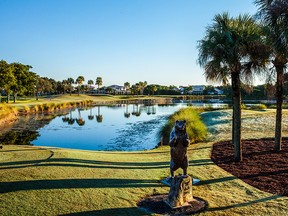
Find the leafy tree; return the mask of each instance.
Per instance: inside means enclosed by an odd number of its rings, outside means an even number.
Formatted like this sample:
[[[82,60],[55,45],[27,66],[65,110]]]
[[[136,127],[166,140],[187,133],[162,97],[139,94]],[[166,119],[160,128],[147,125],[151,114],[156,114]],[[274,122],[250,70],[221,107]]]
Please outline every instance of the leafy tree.
[[[146,92],[146,94],[153,95],[154,95],[154,94],[157,90],[158,89],[157,86],[152,84],[153,85],[147,85],[145,88],[144,92]]]
[[[16,102],[16,98],[18,93],[24,93],[32,84],[32,86],[35,85],[34,75],[35,74],[29,71],[32,67],[28,65],[26,65],[19,63],[12,63],[11,65],[13,68],[13,73],[15,77],[15,81],[11,87],[12,92],[13,90],[14,103]]]
[[[276,71],[276,91],[277,109],[276,114],[275,137],[275,142],[274,151],[281,151],[282,133],[282,114],[283,94],[284,72],[285,74],[288,61],[288,4],[288,0],[256,0],[255,2],[258,7],[258,12],[257,14],[265,28],[266,37],[268,45],[271,47],[273,52],[271,61]]]
[[[80,85],[82,85],[85,80],[86,79],[82,76],[79,76],[76,80],[76,84],[78,84],[78,97],[80,94]]]
[[[260,72],[260,68],[265,68],[267,61],[262,60],[270,54],[266,50],[267,47],[263,45],[261,29],[249,15],[240,15],[236,18],[231,18],[228,13],[215,15],[212,25],[208,26],[204,39],[200,40],[198,45],[199,53],[198,61],[200,65],[206,69],[204,73],[207,80],[214,82],[222,82],[224,85],[228,83],[229,78],[231,78],[233,99],[232,101],[233,105],[232,138],[234,145],[234,160],[237,162],[242,160],[241,129],[241,95],[240,90],[241,78],[243,82],[251,83],[253,80],[253,72]]]
[[[192,85],[190,85],[184,89],[184,94],[188,94],[188,93],[193,91],[193,89]]]
[[[208,93],[213,92],[214,94],[215,88],[213,85],[207,85],[209,86],[205,86],[205,88],[203,92],[205,95],[210,94]]]
[[[96,78],[96,82],[95,82],[97,86],[98,84],[98,92],[99,94],[99,89],[102,84],[103,84],[102,77],[98,77]]]
[[[57,88],[58,86],[57,81],[51,78],[48,78],[48,83],[49,81],[51,85],[51,89],[47,90],[46,93],[50,95],[50,94],[54,94],[57,93]]]
[[[10,64],[3,60],[1,60],[0,63],[0,103],[2,98],[1,94],[2,90],[6,90],[5,91],[7,95],[7,103],[9,103],[9,96],[11,91],[11,87],[16,81],[16,79],[13,73],[13,68]]]
[[[39,77],[38,75],[36,83],[36,100],[38,100],[39,94],[43,95],[43,94],[47,93],[47,94],[51,92],[53,88],[51,83],[49,79],[50,78],[44,77]]]

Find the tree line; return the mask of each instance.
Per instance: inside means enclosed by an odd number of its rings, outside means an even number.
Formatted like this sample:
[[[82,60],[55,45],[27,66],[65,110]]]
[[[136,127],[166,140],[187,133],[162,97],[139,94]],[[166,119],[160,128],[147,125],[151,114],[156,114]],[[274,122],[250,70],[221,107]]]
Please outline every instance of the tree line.
[[[51,78],[45,77],[41,77],[35,73],[31,71],[32,66],[19,63],[9,63],[4,60],[0,60],[0,103],[2,98],[2,93],[5,93],[6,97],[6,102],[9,103],[10,99],[10,95],[13,95],[13,100],[15,103],[18,95],[23,95],[28,96],[35,95],[38,101],[39,95],[45,95],[70,93],[70,96],[75,88],[73,84],[75,84],[79,95],[81,90],[85,91],[88,86],[83,86],[85,79],[83,76],[78,76],[75,80],[70,77],[66,79],[61,81],[57,81]],[[97,77],[94,84],[98,85],[98,90],[102,83],[102,77]],[[93,80],[88,80],[88,84],[91,85],[94,83]]]
[[[251,86],[254,77],[261,74],[267,77],[267,83],[272,85],[275,81],[275,97],[277,102],[274,151],[278,152],[281,150],[282,134],[282,107],[283,101],[285,73],[287,72],[288,52],[288,1],[278,0],[256,0],[255,3],[258,8],[256,15],[241,14],[235,18],[226,13],[218,14],[213,18],[213,23],[206,28],[206,33],[203,39],[197,42],[199,51],[198,62],[205,70],[204,74],[207,80],[214,82],[219,82],[225,85],[230,81],[232,86],[232,99],[233,107],[232,130],[232,141],[234,145],[234,160],[237,162],[242,160],[241,127],[241,89],[245,86]]]

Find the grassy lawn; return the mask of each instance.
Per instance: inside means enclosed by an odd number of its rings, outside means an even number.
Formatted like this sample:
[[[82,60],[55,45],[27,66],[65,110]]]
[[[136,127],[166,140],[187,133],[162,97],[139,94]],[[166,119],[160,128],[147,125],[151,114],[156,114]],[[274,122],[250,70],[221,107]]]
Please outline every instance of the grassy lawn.
[[[66,214],[79,215],[150,215],[137,208],[137,201],[145,196],[157,193],[168,193],[169,188],[158,182],[169,175],[169,147],[162,147],[151,151],[131,152],[108,152],[69,150],[43,147],[15,146],[5,146],[0,152],[0,215],[62,215]],[[231,111],[226,111],[209,112],[203,114],[203,120],[208,126],[210,141],[191,145],[189,149],[190,166],[188,172],[192,176],[201,180],[200,184],[193,187],[193,195],[206,200],[209,204],[207,211],[199,215],[288,215],[288,197],[282,197],[261,191],[247,184],[231,175],[214,164],[210,159],[211,150],[213,142],[222,139],[229,139],[229,125],[231,121]],[[265,122],[274,118],[275,111],[245,111],[243,115],[243,138],[269,136],[272,131],[268,128],[264,129],[265,134],[261,130]],[[283,118],[287,117],[286,111]],[[256,126],[254,121],[259,122]],[[287,134],[287,129],[283,132]]]

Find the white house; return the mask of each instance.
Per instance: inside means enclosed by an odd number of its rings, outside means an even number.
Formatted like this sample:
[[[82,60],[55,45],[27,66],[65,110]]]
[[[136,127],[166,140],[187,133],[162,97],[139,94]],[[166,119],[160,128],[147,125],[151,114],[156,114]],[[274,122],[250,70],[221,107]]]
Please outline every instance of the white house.
[[[199,94],[197,95],[203,94],[204,89],[205,91],[205,86],[203,85],[192,85],[192,94]]]
[[[214,88],[215,93],[218,95],[223,95],[224,93],[224,91],[217,88]]]
[[[116,85],[111,85],[106,88],[109,88],[114,89],[112,90],[116,93],[114,94],[122,94],[126,93],[126,88],[125,90],[124,86]]]

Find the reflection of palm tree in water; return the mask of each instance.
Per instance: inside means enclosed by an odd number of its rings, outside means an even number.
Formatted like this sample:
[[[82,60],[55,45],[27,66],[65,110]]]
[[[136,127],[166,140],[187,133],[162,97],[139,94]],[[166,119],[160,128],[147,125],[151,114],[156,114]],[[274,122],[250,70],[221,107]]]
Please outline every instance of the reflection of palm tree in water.
[[[133,104],[133,108],[132,115],[138,116],[137,117],[141,115],[141,109],[140,111],[141,106],[137,104]]]
[[[68,115],[69,114],[65,115],[62,119],[63,122],[65,123],[69,121],[69,119]]]
[[[152,106],[152,113],[153,115],[156,114],[156,106],[154,106],[156,105]]]
[[[150,115],[152,113],[151,108],[152,110],[152,106],[147,106],[147,115]]]
[[[69,125],[73,125],[75,121],[75,120],[72,116],[72,110],[70,110],[70,116],[68,122]]]
[[[124,105],[126,106],[126,109],[124,113],[124,117],[129,118],[130,116],[130,112],[128,110],[128,104]]]
[[[91,120],[95,119],[94,118],[94,115],[92,115],[92,108],[90,108],[90,115],[88,115],[88,119]]]
[[[96,116],[96,119],[98,123],[101,123],[103,121],[103,117],[100,113],[100,106],[98,106],[98,112]]]
[[[85,120],[83,120],[83,118],[81,116],[81,112],[80,111],[82,110],[78,109],[78,119],[77,117],[76,121],[79,126],[81,126],[85,125]]]

